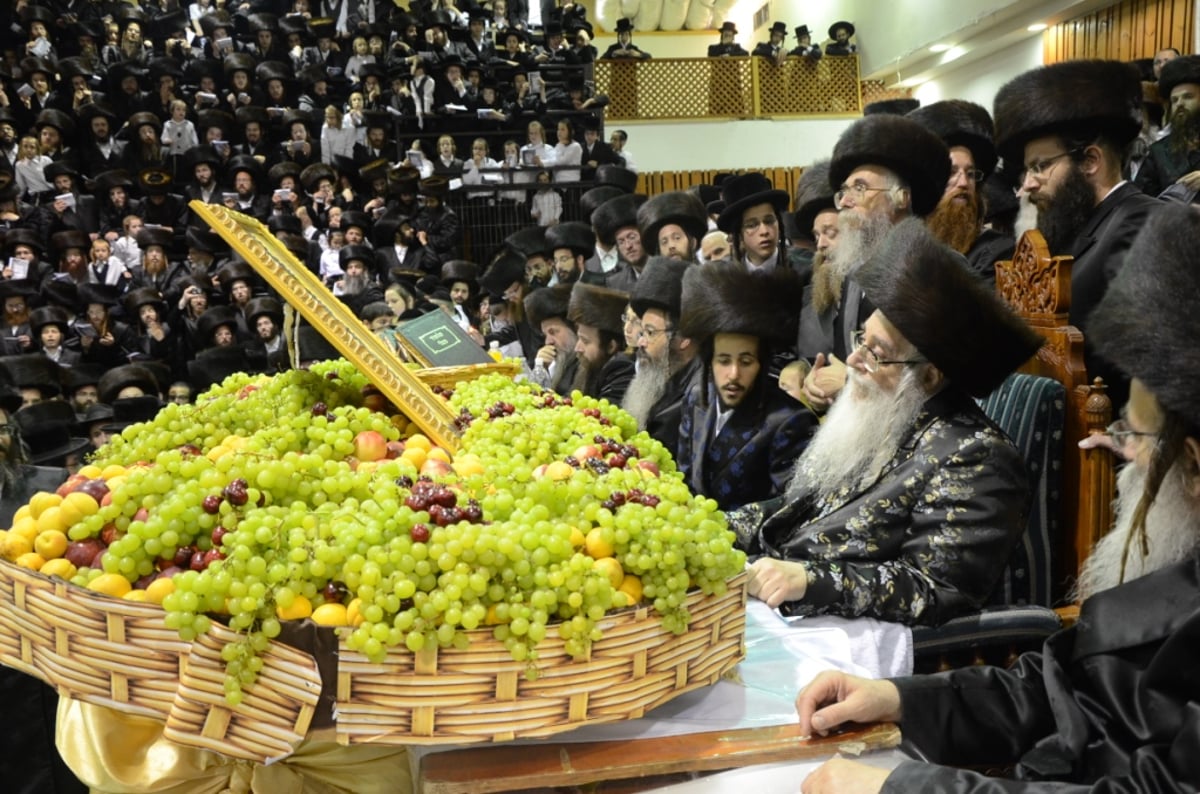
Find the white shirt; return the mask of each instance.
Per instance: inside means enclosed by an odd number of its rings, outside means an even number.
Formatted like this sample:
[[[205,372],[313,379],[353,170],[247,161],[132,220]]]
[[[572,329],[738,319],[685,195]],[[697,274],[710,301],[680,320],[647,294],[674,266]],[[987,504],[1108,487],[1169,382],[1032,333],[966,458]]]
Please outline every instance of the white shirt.
[[[616,154],[624,159],[625,165],[624,167],[636,173],[638,171],[632,154],[627,147],[623,147],[621,151]]]
[[[595,248],[597,260],[603,272],[608,273],[615,269],[619,263],[619,252],[615,245],[607,251],[603,250],[598,242]]]
[[[580,165],[582,161],[582,148],[578,142],[573,141],[565,145],[561,143],[555,145],[554,149],[555,165],[562,166]],[[553,182],[578,182],[581,178],[581,171],[577,169],[568,169],[554,172],[553,177]]]

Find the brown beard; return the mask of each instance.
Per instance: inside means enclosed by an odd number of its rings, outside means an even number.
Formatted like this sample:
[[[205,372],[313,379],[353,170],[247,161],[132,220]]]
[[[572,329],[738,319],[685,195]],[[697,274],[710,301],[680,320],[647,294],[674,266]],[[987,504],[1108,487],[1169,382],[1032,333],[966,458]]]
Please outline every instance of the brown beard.
[[[956,203],[953,196],[943,196],[934,211],[926,221],[928,227],[935,237],[960,254],[966,254],[979,236],[982,205],[976,192],[967,194],[967,203]]]
[[[1186,155],[1200,144],[1200,111],[1192,111],[1181,109],[1171,116],[1171,132],[1167,139],[1170,151],[1177,156]]]
[[[834,269],[826,263],[824,253],[818,251],[814,256],[813,262],[812,293],[812,304],[818,313],[823,313],[840,303],[842,284],[842,279],[837,278]]]

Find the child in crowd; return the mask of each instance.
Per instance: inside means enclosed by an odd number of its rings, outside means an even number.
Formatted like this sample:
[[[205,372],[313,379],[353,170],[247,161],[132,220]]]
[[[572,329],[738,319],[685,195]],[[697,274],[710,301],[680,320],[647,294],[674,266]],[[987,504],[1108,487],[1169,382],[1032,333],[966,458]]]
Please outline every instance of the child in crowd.
[[[15,168],[15,176],[22,198],[27,201],[35,202],[39,194],[52,190],[53,186],[44,177],[44,168],[52,162],[51,157],[39,153],[38,139],[33,136],[25,136],[20,139],[17,162]]]
[[[182,100],[171,100],[170,107],[171,117],[163,126],[161,142],[171,156],[180,157],[199,145],[197,134],[193,123],[187,119],[188,105]]]
[[[352,42],[353,53],[347,61],[345,68],[345,75],[353,83],[357,83],[363,66],[376,63],[376,57],[370,53],[369,44],[367,38],[363,36],[355,36]]]
[[[329,229],[317,238],[322,251],[320,256],[319,275],[322,280],[327,286],[331,286],[343,277],[344,273],[340,265],[340,250],[344,244],[344,232],[339,228],[342,211],[341,207],[331,207],[328,212]]]
[[[128,215],[122,220],[123,234],[112,243],[112,255],[121,262],[125,269],[130,270],[135,266],[141,264],[142,255],[136,239],[143,226],[142,217],[135,215]]]
[[[551,186],[550,172],[543,170],[538,173],[537,178],[538,189],[531,201],[530,214],[539,226],[546,227],[556,225],[559,221],[562,211],[562,198]]]

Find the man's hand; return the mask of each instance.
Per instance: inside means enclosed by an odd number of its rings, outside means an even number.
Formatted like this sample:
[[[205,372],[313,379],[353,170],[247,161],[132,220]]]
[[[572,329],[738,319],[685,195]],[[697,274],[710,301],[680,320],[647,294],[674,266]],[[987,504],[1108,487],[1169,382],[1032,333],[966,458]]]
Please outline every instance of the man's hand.
[[[749,569],[748,594],[763,601],[771,608],[776,608],[785,602],[799,600],[803,598],[806,591],[808,576],[807,568],[801,563],[764,557],[753,563]]]
[[[811,406],[820,411],[827,410],[846,382],[846,365],[831,354],[827,360],[823,353],[818,353],[813,365],[803,383],[802,389]]]
[[[555,360],[557,350],[553,344],[547,344],[540,348],[535,357],[535,361],[542,364],[547,367]]]
[[[417,232],[416,235],[417,239],[422,246],[426,246],[428,243],[428,235],[426,231],[422,230]]]
[[[820,766],[805,779],[800,787],[801,794],[878,794],[882,789],[890,770],[877,768],[855,761],[835,757]]]
[[[800,727],[805,737],[815,734],[826,735],[828,731],[848,722],[867,723],[886,721],[898,721],[901,717],[900,692],[891,681],[866,679],[837,671],[827,671],[820,674],[797,695],[796,704]]]

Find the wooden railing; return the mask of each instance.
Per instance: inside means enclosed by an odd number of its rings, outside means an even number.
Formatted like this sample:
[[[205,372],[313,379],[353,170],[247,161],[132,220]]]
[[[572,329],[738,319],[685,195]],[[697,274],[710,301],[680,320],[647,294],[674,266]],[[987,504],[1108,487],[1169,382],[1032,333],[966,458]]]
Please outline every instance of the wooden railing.
[[[713,183],[720,170],[697,170],[693,171],[648,172],[639,173],[637,192],[651,196],[670,191],[686,190],[696,185]],[[799,178],[804,169],[800,167],[781,166],[777,167],[748,169],[765,175],[777,189],[786,191],[790,196],[794,196]]]
[[[669,58],[640,61],[598,61],[595,65],[596,89],[610,98],[605,117],[608,121],[680,121],[684,120],[806,117],[844,117],[862,114],[863,87],[859,79],[857,56],[828,56],[814,62],[804,58],[789,58],[781,66],[765,58]]]

